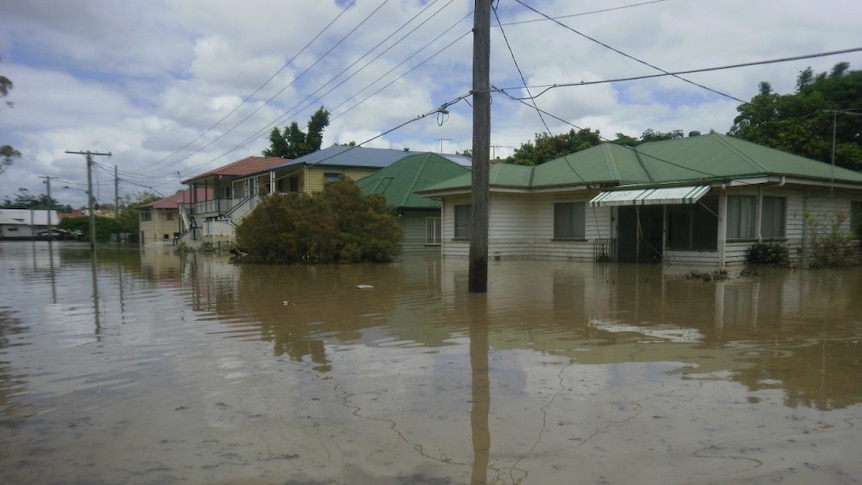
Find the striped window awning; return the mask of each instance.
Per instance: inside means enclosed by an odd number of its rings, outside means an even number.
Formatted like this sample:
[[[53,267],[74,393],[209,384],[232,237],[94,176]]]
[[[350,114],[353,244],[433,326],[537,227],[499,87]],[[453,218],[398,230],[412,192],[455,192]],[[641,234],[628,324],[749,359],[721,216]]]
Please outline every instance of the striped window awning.
[[[709,192],[710,185],[697,186],[671,187],[608,191],[602,192],[590,201],[591,207],[620,206],[649,205],[693,204]]]

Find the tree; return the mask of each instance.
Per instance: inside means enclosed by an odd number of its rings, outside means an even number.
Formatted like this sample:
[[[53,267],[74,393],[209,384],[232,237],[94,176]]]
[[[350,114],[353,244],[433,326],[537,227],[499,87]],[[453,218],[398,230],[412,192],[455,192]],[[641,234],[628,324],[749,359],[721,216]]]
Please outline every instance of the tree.
[[[0,148],[0,174],[2,174],[6,167],[12,164],[14,160],[21,157],[21,153],[9,145],[2,145]],[[13,84],[11,80],[5,76],[0,75],[0,97],[6,97],[13,86]],[[7,107],[12,107],[12,102],[6,101]]]
[[[321,149],[324,129],[329,125],[329,112],[321,107],[311,117],[307,125],[308,133],[301,131],[297,123],[293,122],[281,132],[275,126],[270,133],[270,147],[263,151],[264,157],[279,157],[289,159],[294,159]]]
[[[112,234],[120,233],[121,231],[118,223],[115,219],[101,216],[94,216],[96,238],[97,242],[106,242],[110,240]],[[90,217],[66,217],[58,224],[58,228],[81,234],[83,240],[89,241],[90,237]]]
[[[312,194],[300,193],[276,194],[268,197],[243,219],[236,230],[237,247],[245,253],[244,261],[266,263],[297,263],[372,262],[390,261],[400,250],[399,244],[403,234],[394,211],[379,194],[363,195],[354,182],[344,179],[327,184],[322,192]]]
[[[783,95],[774,92],[768,82],[760,82],[758,94],[746,103],[737,108],[738,114],[728,134],[756,143],[824,162],[831,162],[833,151],[833,135],[835,139],[834,149],[836,166],[862,171],[862,113],[858,112],[862,104],[862,71],[851,71],[848,63],[842,62],[835,65],[829,73],[824,72],[817,74],[809,67],[798,74],[795,93]]]
[[[11,209],[23,209],[46,210],[50,209],[53,210],[71,212],[71,207],[67,205],[61,205],[56,199],[48,198],[47,194],[41,194],[38,196],[34,196],[25,188],[19,188],[15,195],[15,199],[11,200],[6,197],[0,207]]]
[[[595,131],[585,128],[577,132],[573,129],[566,133],[553,136],[546,133],[536,133],[534,142],[526,142],[511,155],[504,160],[505,163],[533,166],[597,145],[601,143],[601,137],[599,131]]]

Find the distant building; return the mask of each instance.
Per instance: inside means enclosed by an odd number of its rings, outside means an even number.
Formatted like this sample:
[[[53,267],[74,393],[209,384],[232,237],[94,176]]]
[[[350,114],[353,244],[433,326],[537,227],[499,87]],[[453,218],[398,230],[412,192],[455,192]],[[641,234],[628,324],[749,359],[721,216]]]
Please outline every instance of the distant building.
[[[54,228],[60,221],[57,211],[22,209],[0,209],[0,239],[31,239],[35,237],[46,237],[49,224]]]

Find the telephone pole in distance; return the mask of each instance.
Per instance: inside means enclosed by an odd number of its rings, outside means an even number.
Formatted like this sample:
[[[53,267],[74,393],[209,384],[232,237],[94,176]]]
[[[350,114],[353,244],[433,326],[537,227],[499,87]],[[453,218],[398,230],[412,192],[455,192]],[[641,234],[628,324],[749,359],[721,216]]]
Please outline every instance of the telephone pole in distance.
[[[73,154],[85,155],[87,164],[88,194],[88,206],[90,222],[90,245],[91,251],[95,251],[95,243],[96,237],[94,207],[93,200],[94,198],[92,188],[92,172],[93,156],[111,156],[110,152],[76,151],[70,151],[68,150],[64,153]]]

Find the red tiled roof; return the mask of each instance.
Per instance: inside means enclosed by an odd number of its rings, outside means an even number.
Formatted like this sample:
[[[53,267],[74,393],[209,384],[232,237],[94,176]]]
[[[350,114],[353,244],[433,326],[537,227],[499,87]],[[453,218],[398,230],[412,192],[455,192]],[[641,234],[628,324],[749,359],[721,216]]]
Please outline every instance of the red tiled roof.
[[[248,175],[266,170],[282,164],[290,160],[278,157],[270,157],[250,156],[245,158],[182,181],[185,184],[198,180],[214,176],[227,176],[234,177]]]
[[[199,201],[211,200],[213,197],[213,193],[212,189],[206,188],[199,188],[195,190],[197,194],[193,194],[192,189],[187,189],[183,191],[180,191],[172,195],[156,201],[146,204],[140,207],[150,207],[156,209],[177,209],[180,203],[192,203],[196,201],[201,202]]]

